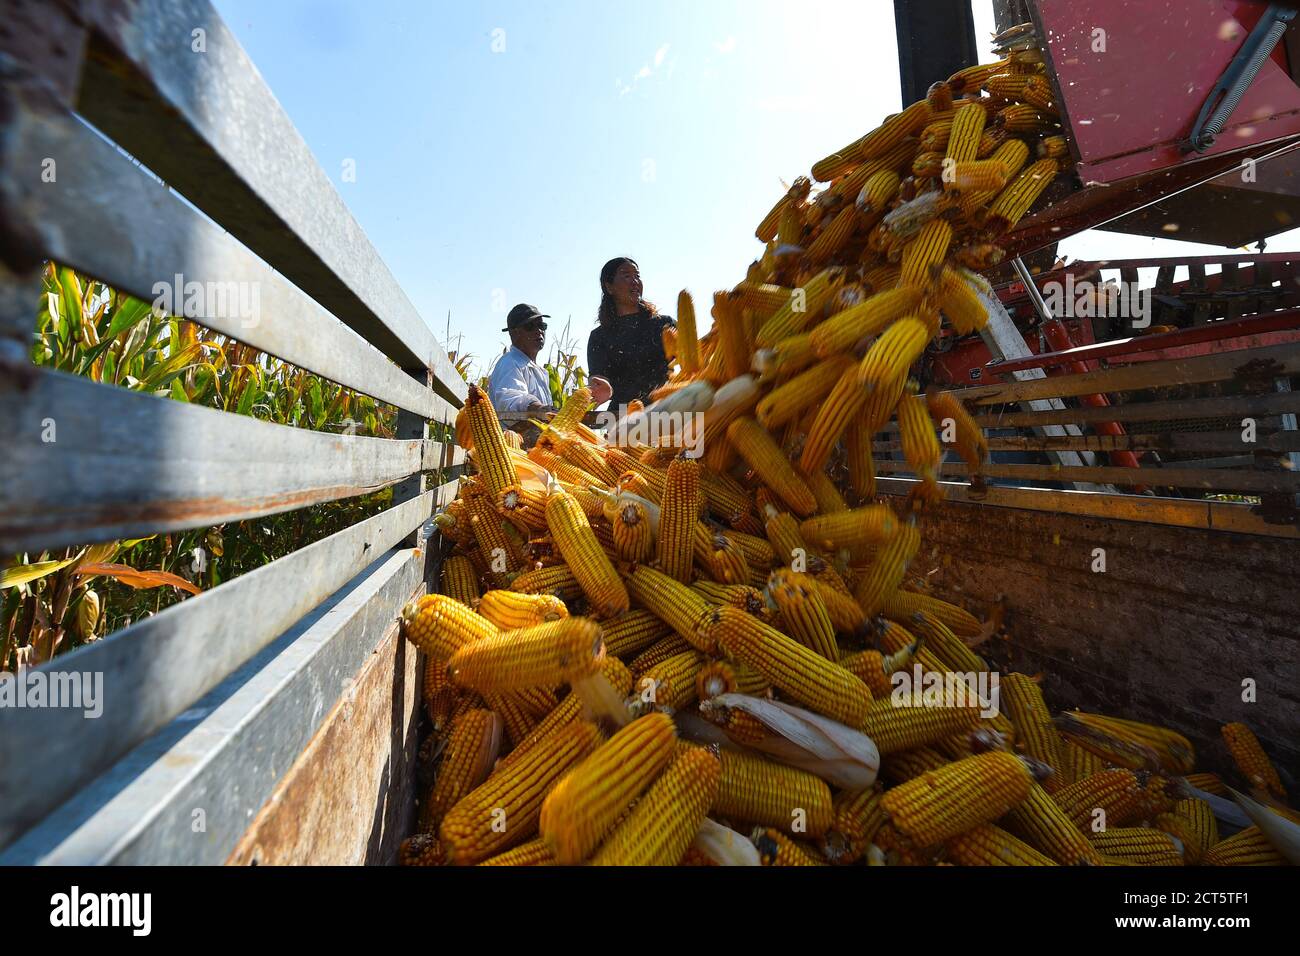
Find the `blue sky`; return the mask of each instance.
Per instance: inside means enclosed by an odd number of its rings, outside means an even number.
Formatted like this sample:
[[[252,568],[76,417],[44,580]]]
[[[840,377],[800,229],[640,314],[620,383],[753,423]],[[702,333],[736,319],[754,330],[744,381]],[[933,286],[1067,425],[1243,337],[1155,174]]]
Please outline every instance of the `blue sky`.
[[[218,7],[411,300],[442,339],[449,311],[453,342],[476,356],[480,374],[505,345],[504,314],[517,301],[531,302],[553,316],[549,346],[569,316],[581,363],[598,302],[598,269],[608,257],[628,254],[639,261],[648,297],[673,314],[679,289],[691,289],[704,325],[714,289],[734,285],[761,250],[752,229],[790,180],[900,107],[892,7],[886,0],[839,2],[756,0],[659,0],[649,3],[568,0],[472,3],[419,0],[215,0]],[[1205,247],[1096,232],[1066,242],[1062,251],[1077,257],[1171,254]],[[981,44],[992,30],[991,3],[975,2]],[[355,160],[356,182],[343,182],[344,161]]]

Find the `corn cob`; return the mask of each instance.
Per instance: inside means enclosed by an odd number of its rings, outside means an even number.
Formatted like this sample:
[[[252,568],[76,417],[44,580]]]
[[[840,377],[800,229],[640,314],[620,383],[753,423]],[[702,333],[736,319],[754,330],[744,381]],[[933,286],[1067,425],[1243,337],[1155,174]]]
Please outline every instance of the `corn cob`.
[[[766,592],[784,619],[789,636],[833,663],[839,660],[839,653],[832,622],[818,592],[810,585],[808,576],[778,569],[770,575]]]
[[[1204,853],[1209,847],[1203,843],[1201,833],[1194,822],[1186,817],[1171,812],[1156,815],[1150,823],[1153,828],[1167,834],[1176,839],[1181,847],[1182,863],[1189,865],[1198,865]]]
[[[865,615],[874,616],[889,596],[896,591],[920,546],[920,534],[913,523],[900,524],[898,531],[883,546],[856,586],[854,596]]]
[[[766,244],[776,237],[778,222],[783,211],[789,206],[796,206],[806,199],[811,188],[811,183],[809,179],[801,176],[796,178],[785,194],[764,217],[756,229],[755,234],[758,239]],[[680,327],[680,303],[679,305],[679,329]]]
[[[1017,739],[1025,753],[1049,766],[1055,772],[1049,780],[1049,789],[1057,789],[1062,783],[1061,769],[1063,762],[1061,752],[1062,741],[1054,725],[1038,684],[1025,674],[1012,673],[1001,678],[1000,687],[1006,710],[1017,731]]]
[[[615,519],[611,520],[613,551],[622,560],[638,563],[648,560],[654,551],[654,539],[650,516],[645,506],[638,502],[629,502],[616,509]]]
[[[627,816],[611,832],[591,861],[596,866],[671,866],[682,860],[716,797],[721,777],[720,761],[708,750],[679,742],[666,769],[649,787]]]
[[[601,627],[607,654],[620,657],[631,655],[647,648],[671,633],[671,629],[648,610],[635,609],[606,623]]]
[[[596,612],[610,618],[627,611],[629,607],[628,592],[596,538],[586,517],[576,499],[565,491],[559,491],[549,497],[546,507],[547,522],[556,545]]]
[[[927,407],[931,418],[937,428],[943,441],[951,444],[966,463],[972,475],[982,469],[988,459],[988,446],[981,429],[951,391],[932,391],[926,394]]]
[[[719,292],[715,294],[712,313],[722,355],[722,366],[712,378],[706,373],[704,377],[720,385],[746,373],[751,363],[753,344],[740,306],[732,301],[728,293]]]
[[[860,727],[870,704],[870,692],[864,683],[847,671],[783,634],[735,608],[722,607],[715,609],[708,626],[709,633],[726,656],[756,671],[794,702],[852,727]]]
[[[554,442],[546,446],[540,441],[527,451],[527,459],[541,466],[559,481],[585,488],[593,484],[600,484],[599,479],[563,457],[556,452]]]
[[[459,498],[450,502],[445,509],[434,517],[434,522],[440,534],[448,538],[462,548],[471,547],[475,544],[472,531],[469,524],[468,508],[465,501]]]
[[[494,497],[518,480],[503,437],[499,421],[486,393],[476,385],[469,385],[466,401],[466,423],[472,437],[474,464]]]
[[[1120,826],[1139,818],[1145,807],[1145,800],[1141,785],[1132,770],[1116,768],[1100,771],[1057,791],[1051,798],[1078,829],[1089,832],[1103,824],[1107,826]]]
[[[694,649],[688,648],[686,650],[660,661],[649,668],[636,674],[635,691],[646,702],[675,711],[684,708],[696,698],[696,678],[706,659]]]
[[[709,661],[702,666],[696,674],[695,689],[697,700],[705,701],[726,693],[737,693],[754,696],[763,696],[771,686],[761,674],[745,666],[735,665],[722,661]]]
[[[526,841],[536,833],[543,800],[562,777],[596,748],[600,735],[594,724],[577,722],[559,729],[533,746],[523,757],[500,768],[481,785],[463,798],[444,817],[439,831],[450,862],[459,865],[472,865]]]
[[[429,833],[418,833],[402,841],[399,850],[399,866],[441,866],[447,861],[442,845],[434,835]]]
[[[1229,798],[1230,794],[1222,779],[1218,774],[1206,772],[1199,773],[1189,773],[1183,776],[1187,784],[1214,795]],[[1096,760],[1100,763],[1100,759],[1090,754]]]
[[[1029,794],[1033,779],[1024,764],[1015,756],[999,751],[992,751],[949,764],[886,791],[882,799],[882,807],[896,828],[920,846],[934,846],[975,827],[995,820],[1022,802]]]
[[[860,503],[875,496],[876,492],[875,464],[872,453],[872,441],[875,433],[868,432],[864,422],[850,422],[845,441],[849,485]]]
[[[560,457],[581,469],[584,473],[592,475],[601,486],[611,486],[618,481],[619,471],[611,466],[597,447],[582,439],[574,437],[567,437],[554,442],[555,451]],[[543,436],[539,444],[550,440],[547,436]]]
[[[518,527],[522,525],[530,532],[546,531],[545,512],[546,493],[542,491],[526,489],[518,485],[511,485],[498,496],[496,507],[499,513]]]
[[[487,707],[502,720],[507,739],[512,747],[516,746],[525,739],[539,721],[528,710],[517,695],[509,692],[485,692],[482,696]]]
[[[455,599],[466,605],[473,606],[479,595],[477,576],[469,559],[460,555],[450,555],[443,561],[440,576],[442,593]]]
[[[917,747],[931,745],[955,734],[973,729],[980,721],[980,707],[974,703],[964,706],[934,706],[924,704],[919,697],[896,699],[892,697],[871,702],[862,720],[853,725],[872,739],[882,757]]]
[[[695,542],[695,555],[712,579],[716,582],[744,585],[751,579],[752,575],[743,548],[723,533],[714,534],[701,521],[696,527]]]
[[[728,429],[728,437],[739,453],[765,484],[780,496],[793,511],[805,517],[816,510],[816,501],[803,479],[799,476],[766,430],[751,418],[739,418]]]
[[[956,95],[979,90],[990,76],[1003,71],[1009,66],[1010,60],[1004,59],[993,63],[983,64],[967,67],[958,71],[948,78],[947,83]]]
[[[755,757],[725,750],[720,753],[721,772],[718,790],[711,809],[722,817],[775,827],[789,833],[818,837],[829,828],[832,817],[831,795],[827,784],[810,773]]]
[[[976,159],[985,159],[991,156],[1001,145],[1010,140],[1010,133],[1001,127],[987,128],[982,133],[976,152]]]
[[[968,103],[957,110],[951,123],[951,131],[946,144],[946,159],[956,164],[964,163],[975,159],[987,117],[984,108],[976,103]]]
[[[885,602],[882,612],[888,619],[902,623],[911,623],[919,610],[933,616],[959,637],[975,637],[981,633],[980,621],[963,609],[934,597],[907,590],[899,590]]]
[[[1113,827],[1090,835],[1091,842],[1103,856],[1112,861],[1121,861],[1126,865],[1165,866],[1180,866],[1184,863],[1181,843],[1163,831],[1144,827]]]
[[[898,404],[897,413],[902,450],[907,464],[919,478],[934,480],[934,474],[942,457],[942,451],[935,433],[934,425],[927,411],[922,397],[915,394],[910,386],[905,389],[904,396]]]
[[[556,865],[557,862],[553,853],[544,840],[538,838],[527,842],[505,852],[489,858],[477,864],[479,866],[535,866]]]
[[[510,586],[512,590],[523,593],[551,594],[568,603],[581,597],[582,589],[573,573],[567,564],[555,564],[523,572],[513,579]]]
[[[874,835],[884,820],[884,813],[881,807],[881,793],[877,788],[858,791],[843,791],[837,794],[833,801],[833,821],[822,841],[821,847],[824,857],[833,864],[846,865],[856,862],[865,855]]]
[[[866,223],[871,223],[871,219],[884,214],[892,201],[897,196],[901,181],[899,174],[892,169],[882,169],[865,178],[856,196],[855,204],[860,213],[868,217]]]
[[[1287,861],[1268,840],[1258,826],[1251,826],[1242,830],[1233,836],[1222,840],[1212,846],[1201,859],[1201,866],[1277,866],[1286,865]]]
[[[695,460],[680,456],[669,465],[658,532],[658,562],[663,572],[678,581],[689,584],[692,578],[694,540],[698,519],[700,499],[699,484],[699,465]]]
[[[485,593],[479,601],[478,612],[502,630],[513,630],[560,619],[569,615],[563,602],[552,595],[523,593],[503,590],[492,590]]]
[[[1149,724],[1077,711],[1068,711],[1056,718],[1059,733],[1084,748],[1090,750],[1109,762],[1132,769],[1164,770],[1177,774],[1189,772],[1194,765],[1194,749],[1186,738],[1168,729]]]
[[[882,545],[898,534],[901,526],[891,509],[885,505],[867,505],[862,507],[832,514],[815,516],[804,521],[800,526],[800,532],[806,541],[829,551],[845,548]]]
[[[919,137],[918,148],[920,152],[945,152],[951,136],[954,119],[943,119],[928,124],[922,131]]]
[[[888,698],[895,688],[889,676],[895,671],[906,665],[911,655],[906,650],[898,655],[885,656],[875,650],[865,650],[842,656],[839,661],[841,665],[867,684],[872,693],[874,699]]]
[[[647,566],[642,565],[635,568],[628,578],[627,585],[632,596],[640,606],[654,613],[692,646],[706,654],[712,654],[714,650],[713,640],[702,632],[714,606],[691,588]]]
[[[559,433],[565,433],[573,431],[592,406],[592,397],[590,389],[580,386],[567,396],[560,410],[547,425],[548,430]]]
[[[1018,222],[1052,181],[1059,169],[1055,159],[1040,159],[1030,165],[998,195],[989,210],[989,228],[994,231],[1005,230]]]
[[[901,286],[877,293],[859,304],[843,311],[821,323],[811,333],[813,350],[821,359],[847,352],[863,339],[878,334],[897,320],[916,310],[920,305],[922,294],[920,288]]]
[[[814,555],[800,534],[798,521],[787,512],[780,512],[771,507],[765,526],[765,531],[772,546],[774,560],[784,566],[801,562],[806,566],[808,559]]]
[[[749,838],[759,852],[762,866],[822,866],[827,865],[814,849],[801,845],[790,839],[773,827],[756,827]]]
[[[909,315],[892,323],[873,343],[867,351],[856,372],[859,387],[865,386],[867,390],[876,389],[888,392],[894,383],[901,385],[913,363],[920,358],[930,338],[926,323],[915,315]]]
[[[1009,177],[1015,170],[1008,170],[1005,165],[996,158],[992,157],[985,160],[972,160],[955,164],[945,171],[944,188],[961,193],[964,197],[970,194],[991,197],[1004,188]]]
[[[1042,787],[1035,783],[1024,801],[1009,811],[1004,821],[1010,830],[1060,865],[1102,865],[1101,854],[1090,844],[1081,827],[1077,825]]]
[[[1277,771],[1263,749],[1254,733],[1243,723],[1228,723],[1221,728],[1222,737],[1239,772],[1253,788],[1258,788],[1283,801],[1288,798]]]
[[[955,863],[965,866],[1056,866],[1056,862],[1004,830],[990,823],[978,826],[948,841],[945,847],[947,854]]]
[[[811,171],[813,180],[827,182],[851,170],[854,166],[887,153],[904,138],[919,133],[930,120],[929,106],[925,99],[912,104],[900,113],[891,115],[878,127],[839,151],[814,164]]]
[[[1068,157],[1069,151],[1067,140],[1063,135],[1053,135],[1046,137],[1039,141],[1036,149],[1038,158],[1064,159]]]
[[[881,762],[880,776],[892,785],[896,785],[918,777],[925,773],[935,770],[950,762],[943,754],[929,747],[921,747],[893,754]]]
[[[676,734],[671,717],[656,713],[634,721],[616,732],[558,782],[542,804],[539,822],[540,834],[552,849],[559,865],[573,865],[587,858],[614,827],[620,817],[645,790],[672,759]]]
[[[486,498],[476,497],[468,502],[470,524],[480,552],[487,559],[490,570],[498,584],[504,583],[506,576],[519,570],[521,563],[518,547],[508,535],[500,516]]]
[[[845,356],[838,356],[822,362],[803,372],[773,390],[757,403],[755,414],[759,423],[769,431],[782,425],[825,398],[845,371],[855,364],[852,358]]]
[[[782,340],[803,331],[820,312],[823,306],[838,289],[844,279],[842,269],[829,268],[820,272],[805,283],[802,287],[794,289],[790,300],[762,324],[755,338],[755,344],[762,348],[772,347]]]
[[[473,709],[461,715],[452,727],[445,751],[435,780],[420,808],[419,830],[425,833],[436,833],[444,815],[452,806],[481,783],[491,770],[500,748],[502,726],[499,718],[489,710]]]
[[[417,602],[410,602],[403,611],[403,632],[408,640],[426,654],[445,663],[461,648],[477,641],[495,638],[500,632],[495,625],[454,598],[444,595],[426,595]]]
[[[944,219],[932,219],[923,226],[904,248],[901,263],[900,284],[926,287],[931,281],[933,272],[943,261],[952,238],[952,226]]]
[[[515,690],[533,687],[554,687],[594,672],[603,650],[599,626],[589,618],[566,618],[500,634],[463,647],[452,656],[448,664],[453,678],[458,685],[483,693]]]

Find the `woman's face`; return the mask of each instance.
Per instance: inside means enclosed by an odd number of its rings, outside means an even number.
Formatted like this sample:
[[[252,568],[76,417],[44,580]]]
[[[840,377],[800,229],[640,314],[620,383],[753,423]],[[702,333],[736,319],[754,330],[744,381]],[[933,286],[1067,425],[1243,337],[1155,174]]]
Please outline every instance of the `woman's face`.
[[[616,301],[623,303],[640,303],[642,296],[643,288],[638,269],[633,263],[623,263],[618,268],[610,285],[610,290]]]

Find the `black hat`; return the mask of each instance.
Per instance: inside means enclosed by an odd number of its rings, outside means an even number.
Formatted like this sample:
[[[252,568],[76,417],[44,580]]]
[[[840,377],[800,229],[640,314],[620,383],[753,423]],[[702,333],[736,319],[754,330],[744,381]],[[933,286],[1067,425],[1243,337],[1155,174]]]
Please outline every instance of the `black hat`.
[[[508,332],[520,326],[527,324],[535,319],[543,319],[552,317],[541,313],[536,306],[522,303],[513,307],[508,314],[507,327],[501,331]]]

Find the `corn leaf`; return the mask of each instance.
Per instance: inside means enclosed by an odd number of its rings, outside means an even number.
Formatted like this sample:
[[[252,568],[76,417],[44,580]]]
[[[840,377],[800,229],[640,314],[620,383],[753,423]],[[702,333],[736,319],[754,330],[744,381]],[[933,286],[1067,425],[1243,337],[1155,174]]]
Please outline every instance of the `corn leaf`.
[[[64,560],[53,560],[13,566],[0,572],[0,588],[7,588],[29,583],[54,573],[76,562],[82,555],[78,555]]]
[[[85,563],[77,571],[77,576],[90,576],[101,575],[113,578],[133,588],[142,589],[164,586],[174,586],[195,595],[202,593],[202,589],[188,580],[169,572],[157,571],[137,570],[123,564],[105,563]]]

